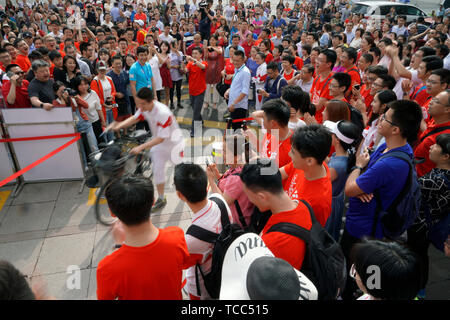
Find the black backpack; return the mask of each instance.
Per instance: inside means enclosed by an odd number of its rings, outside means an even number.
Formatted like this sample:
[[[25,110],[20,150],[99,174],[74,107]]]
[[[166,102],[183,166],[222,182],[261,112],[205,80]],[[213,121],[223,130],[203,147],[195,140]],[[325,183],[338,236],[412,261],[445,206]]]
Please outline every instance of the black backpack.
[[[235,199],[234,204],[239,217],[239,220],[245,231],[254,233],[258,234],[262,231],[272,214],[270,210],[263,212],[261,212],[255,205],[251,216],[250,224],[248,226],[247,224],[241,208],[237,199],[236,201]],[[232,175],[240,176],[240,172]]]
[[[224,257],[228,248],[235,239],[245,233],[246,233],[238,224],[230,223],[226,207],[223,201],[216,197],[211,197],[210,200],[214,201],[219,206],[221,213],[221,220],[222,230],[220,234],[215,233],[195,225],[191,225],[187,230],[186,233],[200,240],[214,244],[212,255],[212,263],[210,272],[205,275],[202,270],[198,262],[195,267],[195,275],[197,291],[197,296],[201,296],[198,272],[202,277],[207,291],[211,298],[218,299],[220,291],[221,283],[222,266]]]
[[[280,232],[294,236],[304,241],[306,245],[306,251],[305,256],[301,270],[307,278],[311,280],[317,288],[319,296],[319,300],[335,300],[343,291],[346,281],[346,261],[340,245],[334,239],[321,225],[316,219],[312,208],[305,200],[299,200],[307,206],[311,217],[312,225],[310,231],[293,223],[279,223],[272,226],[267,232]]]
[[[351,105],[352,104],[347,103],[350,113],[350,120],[353,124],[357,125],[361,132],[365,129],[364,120],[363,122],[363,117],[360,111]]]

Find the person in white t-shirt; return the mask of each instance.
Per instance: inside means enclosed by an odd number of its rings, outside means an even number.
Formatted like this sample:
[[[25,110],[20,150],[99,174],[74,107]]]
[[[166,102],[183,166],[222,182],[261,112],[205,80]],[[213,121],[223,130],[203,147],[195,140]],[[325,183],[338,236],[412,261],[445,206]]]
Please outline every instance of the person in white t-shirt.
[[[289,129],[294,130],[298,128],[306,125],[306,123],[301,119],[305,113],[310,111],[310,99],[309,92],[304,92],[299,86],[291,84],[283,87],[282,92],[282,98],[290,108],[290,114],[291,114],[288,125]]]
[[[157,188],[158,194],[158,198],[151,211],[159,210],[167,204],[167,201],[164,194],[165,178],[165,168],[168,161],[177,164],[183,160],[184,140],[175,117],[168,107],[155,99],[152,88],[143,87],[137,93],[135,100],[137,111],[133,117],[121,122],[113,122],[106,129],[116,131],[127,128],[142,120],[146,120],[148,123],[153,136],[150,140],[134,148],[129,152],[132,154],[138,154],[150,148],[150,155],[153,166],[153,181]]]
[[[186,163],[181,163],[175,167],[174,176],[174,183],[177,196],[190,207],[193,213],[192,218],[192,225],[199,227],[213,233],[218,234],[222,231],[221,214],[222,213],[217,201],[222,202],[224,213],[226,212],[229,222],[233,223],[232,213],[224,198],[219,193],[214,193],[207,197],[207,190],[208,182],[207,175],[203,168],[196,164]],[[202,276],[199,271],[196,276],[196,264],[200,266],[202,273],[207,274],[211,271],[213,244],[200,240],[193,235],[193,227],[189,227],[187,231],[185,237],[189,253],[192,260],[189,265],[195,264],[186,270],[186,285],[187,291],[191,300],[199,300],[212,299],[205,287]],[[195,284],[197,276],[199,287]]]

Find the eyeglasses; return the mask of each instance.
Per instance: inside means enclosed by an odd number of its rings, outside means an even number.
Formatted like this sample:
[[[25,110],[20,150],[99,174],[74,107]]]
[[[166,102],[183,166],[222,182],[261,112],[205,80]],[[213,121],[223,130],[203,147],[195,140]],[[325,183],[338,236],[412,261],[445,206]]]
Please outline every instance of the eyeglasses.
[[[382,87],[382,85],[375,82],[373,82],[372,85],[374,87]]]
[[[397,126],[397,125],[389,120],[386,119],[385,115],[384,113],[381,117],[381,120],[384,121],[388,122],[391,126]]]
[[[431,102],[433,102],[433,104],[440,104],[447,107],[450,107],[450,104],[444,104],[440,102],[438,98],[433,98],[432,97]]]
[[[17,75],[22,75],[26,73],[24,71],[20,71],[15,73]]]
[[[440,81],[432,81],[428,79],[426,80],[426,84],[430,84],[433,85],[443,83]]]

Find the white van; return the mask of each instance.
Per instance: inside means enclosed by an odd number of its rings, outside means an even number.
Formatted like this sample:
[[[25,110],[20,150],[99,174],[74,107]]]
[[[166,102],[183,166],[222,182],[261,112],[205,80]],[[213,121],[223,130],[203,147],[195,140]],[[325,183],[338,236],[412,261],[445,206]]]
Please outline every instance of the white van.
[[[407,23],[412,22],[420,17],[427,18],[427,14],[419,8],[413,5],[395,2],[383,1],[365,1],[354,3],[351,9],[352,13],[363,14],[365,19],[376,20],[381,21],[390,11],[393,6],[396,10],[396,15],[403,15],[407,17]]]

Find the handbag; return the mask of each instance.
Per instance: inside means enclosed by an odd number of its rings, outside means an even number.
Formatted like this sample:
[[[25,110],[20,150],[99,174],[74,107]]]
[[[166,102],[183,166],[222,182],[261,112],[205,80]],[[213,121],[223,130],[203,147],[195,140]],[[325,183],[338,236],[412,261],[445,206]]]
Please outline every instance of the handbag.
[[[222,79],[221,83],[220,81],[216,86],[216,89],[220,95],[220,96],[224,97],[225,92],[229,89],[230,85],[229,84],[225,84]]]

